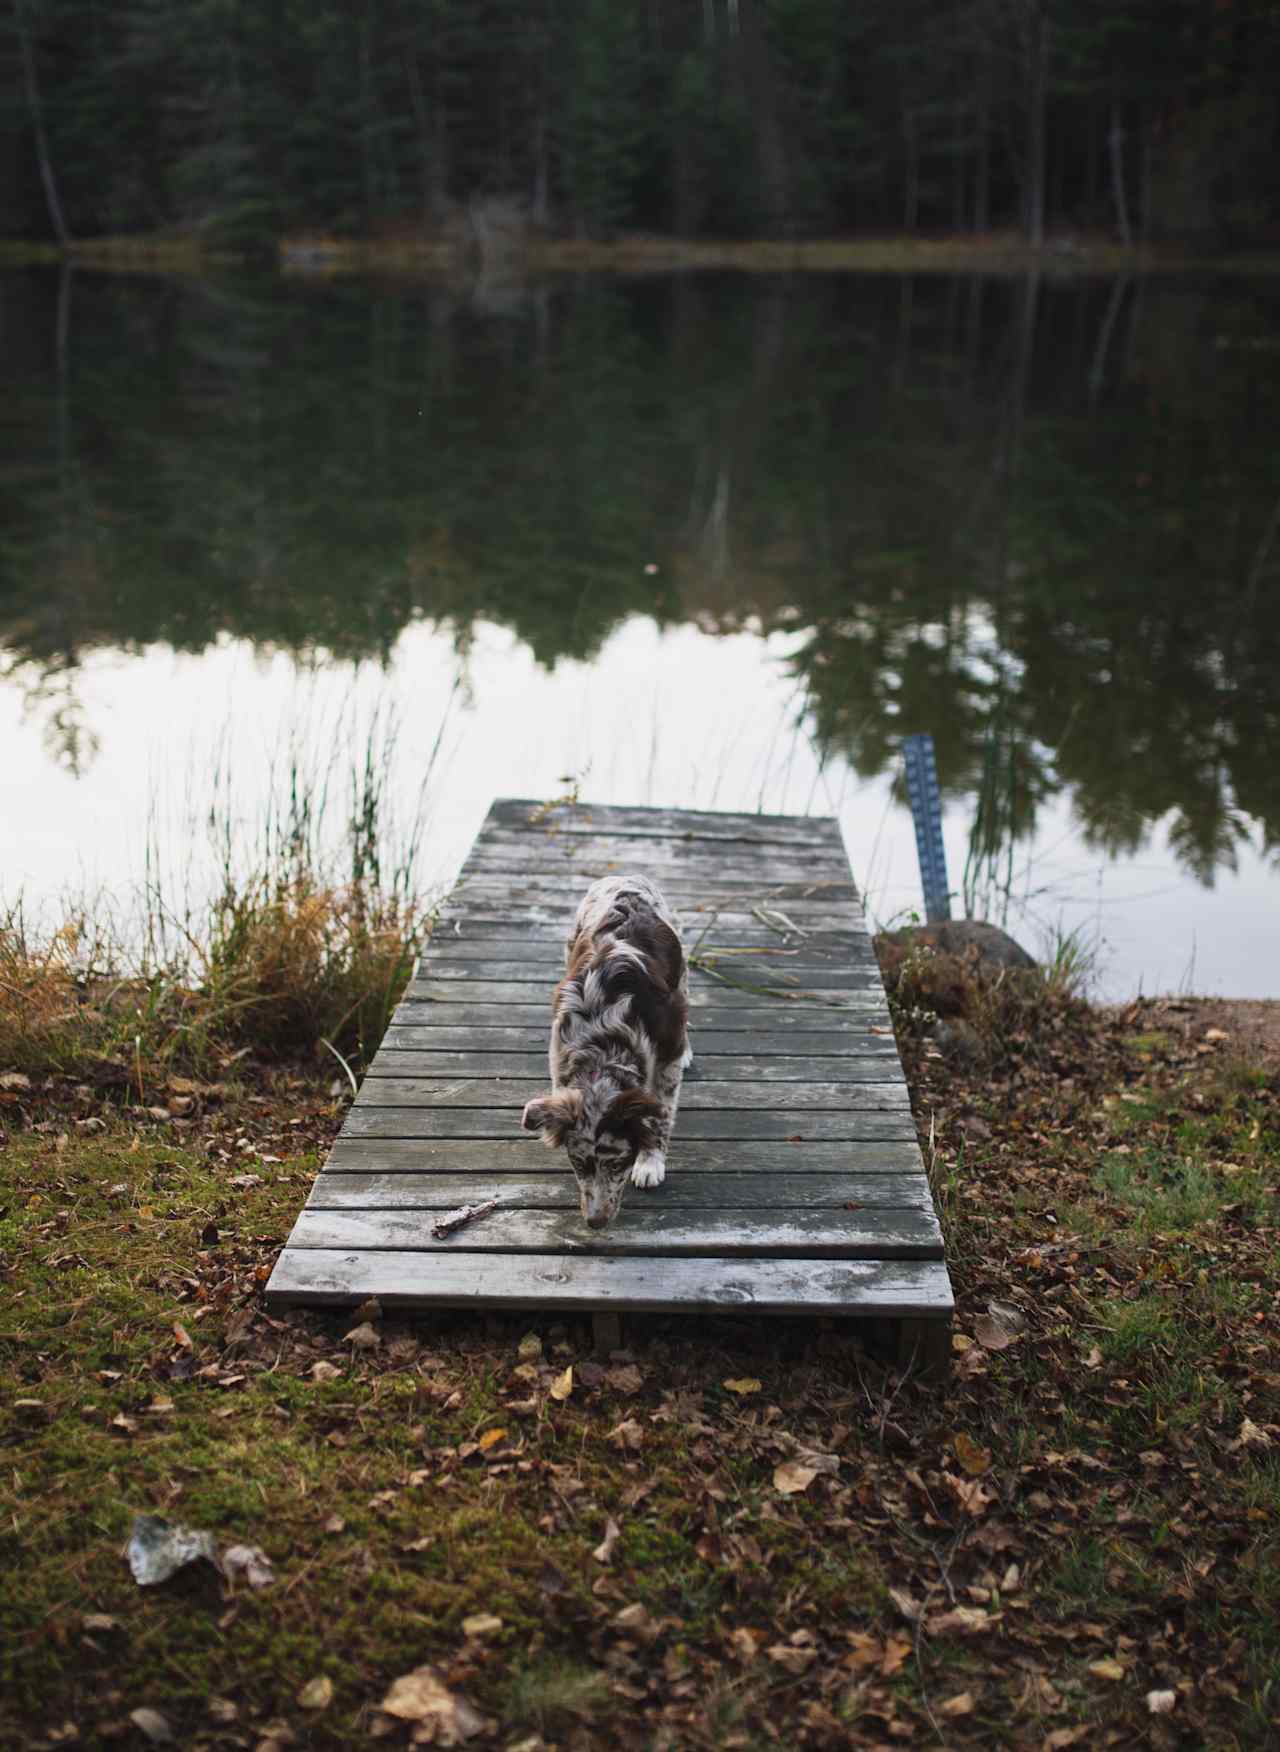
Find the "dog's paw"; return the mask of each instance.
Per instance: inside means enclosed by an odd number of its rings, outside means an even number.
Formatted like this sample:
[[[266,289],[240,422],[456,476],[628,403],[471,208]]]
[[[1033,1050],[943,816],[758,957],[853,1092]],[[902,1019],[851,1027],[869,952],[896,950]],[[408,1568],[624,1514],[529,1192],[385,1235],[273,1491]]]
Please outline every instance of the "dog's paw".
[[[659,1186],[665,1178],[665,1157],[659,1152],[646,1152],[637,1159],[631,1171],[631,1183],[638,1187],[650,1189]]]
[[[691,1044],[686,1043],[685,1051],[680,1061],[680,1068],[682,1071],[688,1068],[692,1064],[694,1055]]]

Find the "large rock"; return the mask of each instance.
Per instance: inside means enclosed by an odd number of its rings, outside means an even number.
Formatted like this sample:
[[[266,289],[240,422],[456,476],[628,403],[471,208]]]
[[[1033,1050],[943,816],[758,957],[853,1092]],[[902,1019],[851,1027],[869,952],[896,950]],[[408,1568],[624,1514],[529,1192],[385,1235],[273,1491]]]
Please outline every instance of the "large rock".
[[[1017,969],[1032,969],[1038,964],[1019,944],[1000,927],[979,920],[957,920],[907,927],[887,934],[894,945],[906,950],[922,944],[942,953],[964,956],[976,951],[977,961],[995,966]]]

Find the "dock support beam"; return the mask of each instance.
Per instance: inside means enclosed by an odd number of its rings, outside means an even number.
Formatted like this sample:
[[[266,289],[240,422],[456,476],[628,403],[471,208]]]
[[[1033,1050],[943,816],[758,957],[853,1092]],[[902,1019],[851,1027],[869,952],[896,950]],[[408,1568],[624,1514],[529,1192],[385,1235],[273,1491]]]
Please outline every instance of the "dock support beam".
[[[621,1320],[615,1311],[595,1311],[592,1315],[593,1343],[594,1351],[597,1357],[606,1357],[613,1351],[622,1348]]]

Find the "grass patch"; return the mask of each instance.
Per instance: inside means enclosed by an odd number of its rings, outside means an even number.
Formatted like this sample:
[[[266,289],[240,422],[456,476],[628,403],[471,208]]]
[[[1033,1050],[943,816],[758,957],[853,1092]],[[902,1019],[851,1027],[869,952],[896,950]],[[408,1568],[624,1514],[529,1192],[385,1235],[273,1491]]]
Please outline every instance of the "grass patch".
[[[159,1709],[182,1744],[409,1745],[413,1728],[379,1709],[394,1681],[419,1669],[487,1724],[469,1743],[763,1748],[869,1744],[1038,1745],[1062,1728],[1083,1744],[1149,1740],[1148,1691],[1174,1690],[1173,1736],[1212,1749],[1268,1745],[1280,1667],[1280,1422],[1275,1418],[1277,1235],[1258,1215],[1277,1180],[1275,1089],[1170,1039],[1147,1049],[1126,1037],[1166,1032],[1052,1002],[999,1072],[958,1074],[906,1041],[914,1102],[954,1205],[958,1338],[951,1381],[932,1387],[880,1367],[840,1321],[636,1318],[620,1356],[595,1360],[583,1322],[495,1316],[267,1312],[259,1291],[340,1116],[330,1096],[291,1073],[205,1099],[187,1119],[107,1109],[92,1128],[7,1107],[0,1180],[0,1742],[51,1745],[69,1722],[87,1747],[133,1743],[135,1709]],[[135,1585],[120,1551],[136,1512],[153,1513],[265,1551],[276,1579],[261,1591],[197,1564],[154,1590]],[[804,1454],[824,1457],[802,1493],[778,1488],[777,1467]],[[1117,1138],[1109,1097],[1134,1094],[1143,1117]],[[320,1678],[333,1688],[321,1707],[300,1701]],[[569,1398],[550,1392],[573,1364]]]
[[[274,1060],[320,1057],[331,1069],[365,1066],[373,1055],[429,931],[432,916],[415,877],[422,828],[421,810],[402,833],[388,819],[396,727],[374,723],[359,759],[347,775],[308,769],[294,755],[263,820],[248,839],[236,826],[232,776],[217,774],[206,828],[221,872],[206,902],[176,901],[155,875],[145,884],[136,911],[119,921],[86,911],[42,932],[17,902],[0,914],[0,1069],[20,1079],[61,1073],[142,1104],[185,1093],[169,1086],[174,1073],[216,1078],[247,1053]]]

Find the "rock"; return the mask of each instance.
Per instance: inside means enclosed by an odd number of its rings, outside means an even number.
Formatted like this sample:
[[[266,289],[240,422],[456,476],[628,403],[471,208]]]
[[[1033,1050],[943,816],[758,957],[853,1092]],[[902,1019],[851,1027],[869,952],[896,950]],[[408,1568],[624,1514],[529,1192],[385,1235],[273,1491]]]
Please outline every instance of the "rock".
[[[942,953],[965,957],[975,954],[978,961],[992,966],[1019,969],[1034,969],[1038,963],[1010,936],[999,927],[986,922],[966,919],[907,927],[891,933],[891,941],[906,951],[920,944]]]
[[[971,1069],[985,1064],[989,1056],[986,1044],[977,1030],[967,1022],[957,1018],[938,1020],[930,1032],[933,1043],[948,1061],[960,1069]]]

